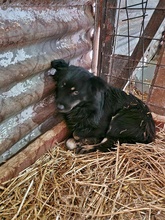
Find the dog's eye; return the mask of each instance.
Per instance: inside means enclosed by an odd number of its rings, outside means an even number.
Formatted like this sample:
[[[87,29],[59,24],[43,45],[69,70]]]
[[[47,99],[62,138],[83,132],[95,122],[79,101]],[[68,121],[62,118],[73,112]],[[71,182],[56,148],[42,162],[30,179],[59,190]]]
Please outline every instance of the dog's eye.
[[[76,96],[77,95],[80,93],[76,90],[72,92],[72,95]]]

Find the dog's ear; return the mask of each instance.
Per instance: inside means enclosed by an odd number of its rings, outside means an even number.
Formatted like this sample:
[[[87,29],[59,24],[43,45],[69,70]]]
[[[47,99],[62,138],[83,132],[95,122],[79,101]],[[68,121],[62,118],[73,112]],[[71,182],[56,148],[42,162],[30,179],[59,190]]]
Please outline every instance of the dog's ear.
[[[94,76],[90,78],[89,81],[89,86],[92,93],[94,95],[98,93],[104,94],[108,87],[107,83],[99,77],[95,76]]]
[[[53,60],[51,63],[51,67],[57,70],[58,71],[60,71],[67,70],[69,65],[66,61],[62,59],[57,59],[59,60]]]
[[[59,60],[53,60],[51,63],[51,67],[55,69],[56,70],[54,74],[52,75],[55,81],[57,81],[61,79],[67,72],[69,66],[69,62],[68,64],[65,60],[61,59],[57,59]]]

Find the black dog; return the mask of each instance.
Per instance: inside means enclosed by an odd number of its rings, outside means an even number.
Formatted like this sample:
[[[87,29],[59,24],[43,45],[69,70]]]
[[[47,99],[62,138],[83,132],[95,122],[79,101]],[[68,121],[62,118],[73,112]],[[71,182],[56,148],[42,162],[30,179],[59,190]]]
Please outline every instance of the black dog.
[[[81,153],[90,152],[98,150],[106,152],[115,148],[115,143],[119,142],[120,144],[125,143],[149,143],[153,141],[155,137],[155,125],[151,114],[148,107],[140,100],[131,94],[128,94],[121,90],[110,86],[99,77],[94,76],[93,74],[83,68],[68,64],[64,60],[60,59],[61,60],[55,60],[51,62],[51,66],[57,70],[53,77],[56,82],[56,102],[58,110],[62,113],[68,127],[72,133],[74,139],[69,139],[66,143],[69,149],[76,147],[76,151]]]

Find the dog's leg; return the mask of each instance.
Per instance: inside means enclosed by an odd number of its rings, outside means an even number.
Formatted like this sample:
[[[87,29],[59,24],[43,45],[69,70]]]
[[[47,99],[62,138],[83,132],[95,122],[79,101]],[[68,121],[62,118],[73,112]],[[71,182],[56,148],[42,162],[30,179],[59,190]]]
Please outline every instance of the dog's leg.
[[[81,145],[83,146],[78,146],[76,149],[76,153],[79,154],[83,154],[93,152],[97,150],[95,145]]]
[[[104,138],[100,143],[94,144],[90,144],[82,145],[81,147],[81,145],[76,148],[76,153],[80,153],[81,154],[93,152],[98,150],[103,152],[107,152],[116,150],[117,146],[114,145],[114,142],[106,138]]]
[[[152,133],[149,131],[153,130],[149,127],[149,124],[148,120],[150,119],[146,119],[146,115],[141,113],[138,109],[133,108],[131,109],[123,109],[116,114],[112,119],[110,123],[109,128],[103,141],[98,144],[90,145],[83,145],[76,148],[76,152],[79,153],[85,153],[92,152],[98,150],[104,152],[115,150],[118,148],[114,145],[118,142],[120,143],[118,144],[126,143],[130,143],[135,144],[136,142],[141,143],[147,143],[151,142]]]
[[[120,144],[125,143],[130,143],[134,144],[138,142],[139,143],[148,143],[150,140],[150,132],[151,128],[149,128],[149,122],[150,122],[148,118],[146,120],[146,116],[143,112],[139,112],[139,109],[134,108],[126,109],[125,108],[121,110],[112,118],[106,137],[109,139],[107,140],[113,140],[115,144],[118,140]],[[100,150],[105,147],[109,145],[105,144],[107,145],[104,144],[104,146],[100,146]]]
[[[73,138],[69,138],[66,142],[65,144],[66,144],[67,149],[72,150],[76,149],[76,152],[79,153],[85,153],[85,151],[88,152],[96,151],[98,149],[94,149],[102,143],[106,141],[104,138],[101,142],[99,142],[101,141],[96,138],[84,138],[82,139],[74,135],[73,134]]]

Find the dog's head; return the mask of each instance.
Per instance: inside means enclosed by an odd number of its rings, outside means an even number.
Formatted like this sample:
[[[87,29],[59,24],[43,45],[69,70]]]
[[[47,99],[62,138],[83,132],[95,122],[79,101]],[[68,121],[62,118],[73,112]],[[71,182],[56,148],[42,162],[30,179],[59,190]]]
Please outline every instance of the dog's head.
[[[81,67],[70,65],[63,60],[59,59],[61,60],[55,60],[51,62],[51,65],[56,71],[53,77],[56,82],[56,102],[59,112],[66,113],[70,112],[72,109],[81,103],[85,102],[89,99],[89,95],[88,90],[89,90],[89,86],[88,82],[91,77],[93,77],[93,74]]]

